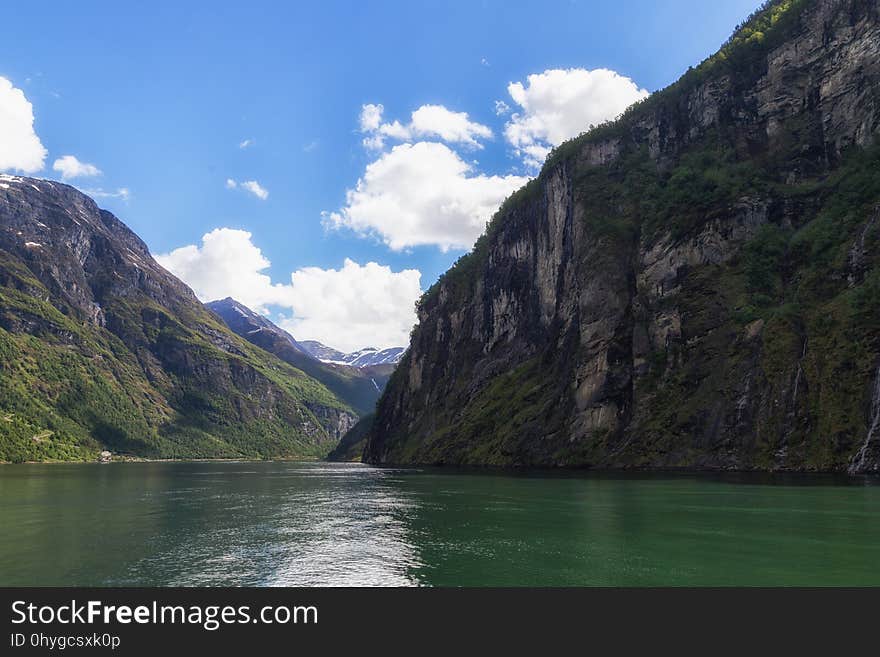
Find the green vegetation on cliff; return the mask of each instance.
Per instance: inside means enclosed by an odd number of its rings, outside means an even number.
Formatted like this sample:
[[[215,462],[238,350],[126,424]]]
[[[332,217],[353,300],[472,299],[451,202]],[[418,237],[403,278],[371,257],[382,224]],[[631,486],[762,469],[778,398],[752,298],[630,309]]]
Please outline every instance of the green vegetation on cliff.
[[[313,440],[275,411],[261,413],[259,400],[236,386],[234,380],[208,382],[201,376],[189,377],[186,372],[144,372],[135,354],[113,333],[74,321],[43,300],[6,288],[0,288],[0,307],[4,313],[14,311],[40,326],[38,334],[12,333],[0,327],[0,457],[3,461],[91,459],[103,448],[119,453],[156,458],[182,458],[296,456],[316,458],[326,454],[327,442]],[[311,415],[301,402],[347,411],[347,407],[313,379],[241,340],[238,355],[224,352],[187,327],[186,318],[175,318],[144,299],[121,304],[115,309],[125,338],[149,341],[189,361],[210,363],[221,373],[251,370],[275,389],[290,416]],[[240,410],[246,405],[254,405],[254,415],[242,417]],[[156,323],[150,324],[140,318],[148,313]],[[308,417],[317,431],[321,424],[313,417]],[[206,313],[198,321],[213,322]]]
[[[871,53],[880,33],[876,3],[782,0],[765,4],[718,52],[663,91],[630,108],[620,118],[555,148],[538,177],[506,200],[473,249],[422,296],[411,347],[381,399],[366,453],[371,462],[575,465],[760,469],[838,470],[880,468],[880,450],[866,443],[880,353],[880,255],[880,142],[880,64]],[[868,446],[869,459],[857,465],[854,458]]]
[[[0,461],[93,460],[103,448],[118,454],[152,458],[265,457],[321,458],[332,448],[354,417],[352,409],[316,380],[234,334],[196,300],[188,289],[153,262],[142,243],[120,223],[70,187],[31,179],[15,179],[0,194]]]

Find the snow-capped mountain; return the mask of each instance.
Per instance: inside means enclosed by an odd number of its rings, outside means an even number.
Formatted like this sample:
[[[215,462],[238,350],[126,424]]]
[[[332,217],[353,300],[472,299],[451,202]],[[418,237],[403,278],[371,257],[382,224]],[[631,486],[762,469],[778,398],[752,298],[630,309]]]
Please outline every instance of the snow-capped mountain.
[[[326,363],[343,364],[360,368],[378,365],[396,365],[402,357],[405,350],[405,347],[395,347],[379,350],[373,347],[367,347],[351,353],[345,353],[322,344],[316,341],[305,340],[298,342],[299,347],[316,358]]]
[[[232,298],[228,298],[205,304],[208,308],[218,315],[232,331],[257,346],[273,354],[319,381],[361,415],[371,412],[394,369],[394,364],[386,359],[379,364],[360,364],[332,361],[323,362],[306,349],[303,342],[297,341],[288,333],[268,320]]]
[[[205,304],[208,308],[220,315],[232,330],[252,342],[257,343],[248,336],[263,332],[271,335],[273,339],[279,340],[299,352],[310,356],[308,351],[287,332],[281,329],[270,321],[234,299],[227,297],[227,298]]]

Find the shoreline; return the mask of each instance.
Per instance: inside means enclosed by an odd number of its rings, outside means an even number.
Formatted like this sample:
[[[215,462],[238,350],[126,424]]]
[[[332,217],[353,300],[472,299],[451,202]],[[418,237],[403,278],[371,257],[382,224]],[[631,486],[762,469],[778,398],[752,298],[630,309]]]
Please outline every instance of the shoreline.
[[[70,464],[89,465],[93,464],[106,465],[124,463],[165,463],[240,462],[323,462],[323,459],[312,459],[304,457],[278,458],[267,459],[242,457],[202,458],[184,458],[180,459],[170,458],[151,458],[131,456],[120,457],[108,461],[92,460],[54,460],[14,462],[0,460],[0,465],[59,465]]]
[[[360,465],[373,468],[412,471],[430,471],[437,474],[475,474],[520,476],[524,477],[540,475],[562,477],[591,475],[608,476],[671,475],[714,476],[722,478],[732,478],[743,476],[751,478],[764,476],[769,478],[792,477],[820,477],[855,483],[864,480],[880,482],[880,473],[867,473],[851,474],[845,471],[823,470],[779,470],[669,467],[663,468],[640,467],[636,468],[595,468],[587,466],[533,466],[515,465],[507,466],[485,465],[415,464],[374,464],[357,461],[337,461],[300,457],[266,459],[242,457],[214,458],[194,458],[180,459],[166,458],[154,459],[130,456],[122,457],[106,462],[96,460],[84,461],[27,461],[19,463],[0,461],[0,466],[37,465],[108,465],[124,463],[317,463],[344,465]]]

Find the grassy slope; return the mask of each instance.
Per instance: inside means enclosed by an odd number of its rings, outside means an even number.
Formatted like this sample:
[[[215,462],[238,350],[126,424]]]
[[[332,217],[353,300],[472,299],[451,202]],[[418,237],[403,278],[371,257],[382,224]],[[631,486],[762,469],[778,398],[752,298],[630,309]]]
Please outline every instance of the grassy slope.
[[[327,446],[315,443],[302,426],[283,421],[278,413],[255,413],[242,422],[241,408],[259,408],[260,399],[252,399],[233,385],[198,386],[199,374],[180,376],[162,369],[146,347],[149,341],[192,362],[219,363],[224,366],[201,374],[205,377],[255,369],[282,392],[281,398],[273,400],[277,408],[316,426],[318,421],[301,402],[346,410],[351,410],[318,382],[243,340],[235,340],[241,355],[228,353],[211,344],[203,335],[186,327],[200,324],[227,334],[226,328],[207,312],[192,309],[193,316],[174,316],[145,297],[128,298],[105,310],[113,314],[125,342],[108,330],[74,320],[43,300],[50,294],[19,260],[0,250],[0,313],[31,323],[32,331],[12,333],[0,327],[0,461],[92,459],[102,445],[119,452],[151,457],[323,456]],[[125,344],[143,344],[141,349],[132,350]],[[146,376],[140,358],[152,376]]]

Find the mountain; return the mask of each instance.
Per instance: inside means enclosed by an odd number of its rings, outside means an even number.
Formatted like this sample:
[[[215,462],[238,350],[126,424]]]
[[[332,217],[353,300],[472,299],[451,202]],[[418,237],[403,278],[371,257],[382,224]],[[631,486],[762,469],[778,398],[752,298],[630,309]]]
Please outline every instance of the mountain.
[[[371,463],[421,463],[876,472],[880,469],[880,13],[876,0],[787,0],[768,3],[735,32],[721,50],[666,89],[633,106],[620,117],[554,149],[538,177],[505,201],[474,248],[422,296],[412,341],[380,401],[363,456]]]
[[[230,329],[240,336],[266,334],[267,344],[273,344],[277,341],[286,347],[306,356],[311,356],[291,335],[251,309],[230,297],[204,304],[221,317]]]
[[[144,243],[112,214],[98,208],[93,200],[71,187],[55,182],[4,175],[0,176],[0,460],[91,459],[103,448],[119,453],[149,457],[322,457],[357,420],[354,411],[320,382],[235,335],[198,301],[190,289],[155,262]]]
[[[321,383],[360,414],[371,413],[393,370],[393,366],[353,366],[320,362],[305,345],[316,343],[297,342],[291,335],[268,320],[231,298],[206,303],[208,308],[217,314],[233,332],[309,375]]]
[[[405,347],[394,347],[381,350],[371,347],[367,347],[351,353],[345,353],[324,345],[316,341],[301,341],[299,345],[315,358],[323,362],[349,365],[355,367],[362,368],[380,365],[396,365],[401,359],[405,351]]]

